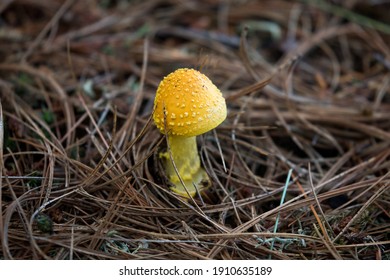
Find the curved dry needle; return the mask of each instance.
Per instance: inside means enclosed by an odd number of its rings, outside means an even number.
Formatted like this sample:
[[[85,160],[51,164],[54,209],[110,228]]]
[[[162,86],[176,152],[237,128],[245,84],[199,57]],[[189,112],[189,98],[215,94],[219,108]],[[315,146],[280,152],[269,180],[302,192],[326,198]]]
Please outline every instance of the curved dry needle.
[[[280,206],[282,206],[284,202],[286,194],[290,180],[292,172],[292,169],[290,169],[287,176],[285,184],[283,190],[282,196],[280,202]],[[275,234],[277,231],[277,229],[280,217],[280,212],[278,212],[276,219],[273,233]],[[270,250],[273,250],[275,239],[273,239],[271,245]],[[272,255],[269,255],[269,259],[273,258],[272,257]]]

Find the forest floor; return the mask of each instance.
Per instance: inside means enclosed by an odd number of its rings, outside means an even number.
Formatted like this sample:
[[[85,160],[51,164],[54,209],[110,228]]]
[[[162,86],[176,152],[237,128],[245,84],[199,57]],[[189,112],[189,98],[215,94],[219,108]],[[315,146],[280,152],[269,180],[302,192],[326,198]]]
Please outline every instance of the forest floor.
[[[371,4],[367,1],[219,1],[215,0],[193,1],[152,0],[146,1],[7,0],[0,3],[0,229],[1,240],[0,258],[7,259],[390,259],[390,39],[389,2]],[[196,68],[209,77],[224,95],[228,109],[227,119],[214,130],[197,137],[202,165],[211,178],[212,186],[192,199],[186,199],[171,191],[163,177],[158,152],[166,147],[165,136],[158,131],[151,118],[156,90],[163,77],[178,68]]]

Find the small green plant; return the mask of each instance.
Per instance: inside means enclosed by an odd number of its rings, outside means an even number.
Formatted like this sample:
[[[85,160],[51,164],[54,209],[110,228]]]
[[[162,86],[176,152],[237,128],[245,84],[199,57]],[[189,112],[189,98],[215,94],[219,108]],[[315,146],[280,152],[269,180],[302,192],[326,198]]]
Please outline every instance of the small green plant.
[[[50,125],[54,123],[55,119],[55,115],[52,111],[47,108],[43,107],[42,110],[42,118],[46,123]]]
[[[35,220],[37,224],[38,229],[43,233],[53,233],[53,223],[51,219],[48,215],[41,213],[36,216]]]

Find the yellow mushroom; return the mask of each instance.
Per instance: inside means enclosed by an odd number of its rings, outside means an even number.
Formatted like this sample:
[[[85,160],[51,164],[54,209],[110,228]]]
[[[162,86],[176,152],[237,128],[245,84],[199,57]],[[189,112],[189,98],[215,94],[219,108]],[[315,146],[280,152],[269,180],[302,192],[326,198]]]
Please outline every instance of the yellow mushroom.
[[[161,133],[166,133],[168,137],[168,145],[170,149],[172,157],[180,177],[180,179],[172,163],[170,155],[168,151],[159,154],[163,160],[166,174],[173,186],[171,190],[185,197],[193,196],[205,186],[210,184],[210,180],[207,174],[201,166],[196,143],[196,136],[204,133],[214,128],[224,121],[227,113],[225,100],[217,87],[205,75],[194,69],[183,68],[175,71],[164,78],[158,86],[154,103],[154,111],[153,118],[156,125]]]

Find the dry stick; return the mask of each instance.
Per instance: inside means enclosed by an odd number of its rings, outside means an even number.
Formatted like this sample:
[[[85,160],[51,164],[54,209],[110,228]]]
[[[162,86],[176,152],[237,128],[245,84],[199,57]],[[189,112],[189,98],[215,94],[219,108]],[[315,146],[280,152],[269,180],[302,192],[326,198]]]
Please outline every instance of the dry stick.
[[[368,200],[359,210],[338,235],[336,237],[333,241],[333,243],[335,242],[343,236],[346,231],[355,221],[378,197],[388,189],[390,188],[390,186],[385,183],[384,183],[375,194],[371,196]],[[390,175],[390,171],[383,176],[373,185],[368,189],[371,189],[375,187],[383,181]]]
[[[119,141],[118,146],[122,146],[124,140],[126,135],[130,135],[128,132],[130,127],[130,129],[134,127],[135,119],[141,105],[144,94],[144,88],[146,77],[146,73],[148,64],[149,52],[149,41],[147,38],[144,40],[143,51],[143,61],[140,76],[140,81],[138,90],[131,109],[130,115],[127,119],[125,123],[117,135],[122,138]],[[133,129],[131,134],[135,139],[135,129]]]
[[[273,75],[271,75],[267,77],[256,83],[246,87],[242,89],[237,92],[232,94],[225,98],[227,102],[231,102],[241,97],[260,90],[266,86],[268,84],[269,84],[273,77]]]
[[[299,57],[300,56],[296,55],[281,64],[280,64],[273,73],[253,84],[243,88],[237,92],[234,93],[225,98],[227,102],[231,102],[239,98],[250,94],[254,92],[257,92],[266,87],[271,81],[276,74],[281,71],[287,67],[291,66]],[[272,89],[271,92],[273,92]]]
[[[324,241],[326,246],[335,259],[343,259],[337,251],[329,237],[327,230],[323,227],[322,223],[317,214],[316,219],[318,216],[318,221],[322,231],[325,238]],[[309,178],[311,190],[316,203],[324,220],[326,225],[328,226],[329,230],[333,230],[329,224],[326,219],[325,215],[323,211],[317,196],[314,186],[312,178],[311,167],[309,162],[308,171],[309,169]],[[318,230],[313,223],[313,227],[314,226],[316,231],[319,231]],[[314,209],[314,206],[310,205],[313,209]],[[321,235],[320,238],[322,239]],[[319,232],[316,233],[319,234]]]
[[[325,223],[330,231],[331,231],[333,235],[334,233],[332,229],[332,228],[326,219],[325,213],[323,211],[318,198],[316,191],[314,187],[312,175],[310,163],[309,163],[308,167],[309,175],[309,180],[310,184],[309,184],[314,198],[316,203],[325,222]],[[324,234],[329,242],[330,240],[326,230],[323,228],[320,229],[325,230],[324,233]]]
[[[251,76],[257,81],[261,80],[259,76],[253,68],[250,61],[248,49],[247,41],[246,39],[248,31],[248,27],[245,27],[241,35],[240,46],[239,50],[240,56],[243,62],[244,66]]]
[[[382,212],[388,217],[386,218],[390,218],[390,212],[384,208],[378,203],[375,201],[374,202],[374,203],[378,208],[382,210]]]
[[[49,170],[47,171],[49,174],[49,176],[45,176],[44,175],[44,180],[42,180],[42,187],[41,185],[42,192],[45,191],[45,193],[43,203],[46,203],[49,199],[51,192],[53,184],[55,160],[52,150],[49,144],[45,142],[45,146],[47,150],[47,153],[49,157]],[[46,183],[46,178],[48,177],[47,182],[47,184]],[[41,193],[41,197],[43,194],[44,193]],[[46,184],[47,186],[45,189],[45,186]],[[41,204],[40,201],[39,204]]]
[[[222,163],[225,173],[227,173],[226,163],[225,162],[222,150],[218,136],[216,131],[214,128],[213,132],[214,136],[217,146],[220,156]]]
[[[292,169],[289,169],[289,171],[286,180],[283,190],[283,191],[280,202],[280,206],[282,206],[284,203],[285,198],[287,190],[290,180],[291,175],[292,173]],[[280,217],[280,211],[279,211],[276,218],[274,228],[274,232],[272,233],[276,234],[279,221]],[[274,243],[275,239],[273,239],[271,244],[270,249],[272,252],[274,245]],[[269,256],[269,259],[273,258],[272,257],[271,253]]]

